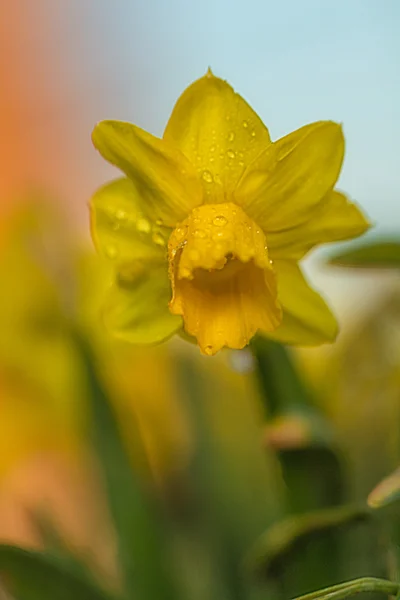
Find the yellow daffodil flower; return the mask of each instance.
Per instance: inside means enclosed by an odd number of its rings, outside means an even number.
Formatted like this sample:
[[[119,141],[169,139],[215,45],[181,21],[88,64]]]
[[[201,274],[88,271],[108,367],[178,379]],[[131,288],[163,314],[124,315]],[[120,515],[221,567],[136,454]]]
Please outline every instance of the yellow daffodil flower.
[[[336,320],[323,300],[307,283],[297,263],[312,248],[320,243],[346,239],[361,235],[369,226],[358,208],[334,188],[340,172],[344,154],[344,140],[341,126],[328,120],[312,123],[274,142],[259,117],[232,87],[210,72],[189,86],[178,100],[161,140],[129,122],[101,121],[92,132],[94,145],[105,159],[122,170],[129,177],[114,181],[100,189],[91,200],[92,233],[97,249],[115,263],[116,279],[106,312],[109,324],[116,334],[135,343],[153,343],[162,341],[181,329],[197,340],[203,353],[212,355],[223,347],[243,348],[257,331],[285,343],[304,345],[314,345],[334,340],[337,334]]]

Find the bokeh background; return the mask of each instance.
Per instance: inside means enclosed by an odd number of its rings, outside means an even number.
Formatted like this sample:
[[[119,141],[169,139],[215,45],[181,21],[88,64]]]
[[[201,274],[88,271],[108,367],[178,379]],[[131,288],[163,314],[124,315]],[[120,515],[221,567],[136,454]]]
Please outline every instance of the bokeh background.
[[[278,515],[362,500],[398,463],[400,448],[397,426],[400,408],[400,284],[397,270],[353,271],[326,266],[332,248],[315,251],[305,262],[305,269],[339,316],[343,330],[333,347],[292,353],[287,367],[297,383],[281,388],[286,366],[268,391],[258,385],[256,360],[248,353],[225,353],[212,364],[194,348],[176,339],[161,348],[137,350],[116,342],[103,330],[98,315],[107,267],[95,265],[89,232],[88,201],[95,190],[118,173],[95,152],[90,137],[95,122],[108,118],[130,121],[160,136],[177,97],[189,83],[203,75],[210,65],[215,74],[228,80],[262,117],[274,140],[307,123],[326,118],[343,123],[346,140],[346,157],[338,187],[359,203],[375,226],[365,237],[398,235],[400,227],[399,111],[400,101],[400,3],[396,0],[336,0],[270,1],[98,0],[14,0],[0,5],[0,539],[34,547],[43,545],[43,530],[31,514],[51,508],[52,517],[69,541],[85,553],[110,580],[119,580],[115,565],[116,543],[95,460],[86,446],[88,424],[80,365],[65,329],[66,312],[82,325],[95,347],[129,447],[135,426],[139,425],[155,486],[180,506],[186,496],[175,478],[187,468],[196,439],[180,404],[176,378],[179,362],[189,356],[205,387],[205,417],[221,447],[223,468],[241,475],[241,485],[229,483],[237,495],[236,508],[244,518],[235,534],[244,544],[261,532],[266,495],[272,522]],[[363,528],[344,540],[336,578],[383,573],[382,536]],[[298,576],[299,565],[285,574],[288,595],[333,582],[332,573],[315,580]],[[264,370],[287,364],[274,347],[260,350]],[[294,456],[290,453],[308,442],[314,440],[322,454]],[[276,489],[275,452],[287,481],[282,493]],[[309,495],[302,498],[296,472],[306,477]],[[26,202],[46,198],[46,208],[26,208]],[[319,569],[312,557],[303,566],[306,574]],[[280,400],[273,410],[263,396],[279,396]],[[314,483],[328,477],[323,493]],[[258,453],[261,439],[265,456]]]

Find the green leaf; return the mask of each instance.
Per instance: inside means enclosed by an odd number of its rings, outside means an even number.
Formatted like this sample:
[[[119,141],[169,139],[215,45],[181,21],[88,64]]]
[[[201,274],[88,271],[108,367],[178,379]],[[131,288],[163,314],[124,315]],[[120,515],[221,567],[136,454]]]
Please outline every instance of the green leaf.
[[[245,563],[247,569],[257,574],[267,576],[279,571],[293,554],[302,550],[311,539],[324,535],[341,527],[353,525],[365,521],[370,518],[370,511],[365,507],[352,507],[346,506],[337,508],[325,509],[302,515],[290,516],[270,527],[257,542],[246,558]]]
[[[254,590],[244,579],[241,564],[244,553],[262,531],[281,516],[280,496],[282,483],[277,465],[271,453],[263,452],[260,442],[260,430],[255,408],[248,397],[235,396],[232,387],[229,394],[223,382],[220,363],[209,363],[208,377],[204,377],[204,373],[199,367],[200,362],[185,357],[180,360],[178,373],[180,386],[195,444],[188,484],[194,496],[194,504],[188,512],[194,516],[191,525],[203,553],[209,562],[203,576],[208,581],[199,597],[206,597],[213,600],[236,600],[265,598],[274,595],[270,589]],[[192,578],[195,583],[198,578],[199,567],[195,564]]]
[[[360,593],[381,593],[386,595],[398,597],[399,591],[399,584],[388,580],[371,577],[365,577],[339,584],[304,595],[297,598],[294,600],[342,600],[344,599]]]
[[[370,241],[361,245],[353,246],[332,256],[328,264],[346,267],[367,268],[400,268],[400,239],[384,239],[378,240]]]
[[[76,340],[87,376],[89,397],[92,413],[94,446],[99,460],[107,493],[109,506],[116,532],[120,565],[126,592],[128,597],[137,597],[143,600],[176,600],[168,562],[169,556],[162,520],[154,498],[144,488],[144,467],[146,460],[138,429],[136,433],[137,446],[136,450],[137,464],[143,465],[140,474],[133,468],[122,438],[117,418],[114,412],[113,406],[99,375],[99,370],[90,348],[84,339],[78,336]]]
[[[18,547],[4,545],[0,547],[0,572],[6,586],[17,599],[30,600],[112,600],[113,597],[76,573],[70,570],[68,565],[62,561],[48,554],[26,550]]]
[[[274,448],[279,459],[287,492],[284,502],[287,513],[298,515],[342,503],[344,486],[341,462],[337,454],[330,424],[316,404],[313,396],[302,377],[290,350],[279,343],[257,336],[251,344],[256,362],[256,371],[264,404],[266,423],[265,446]],[[285,595],[289,596],[315,586],[327,585],[339,575],[339,562],[340,551],[337,534],[333,532],[319,540],[296,561],[296,569],[290,561],[280,570],[279,575],[285,587]]]
[[[382,480],[372,491],[368,497],[368,505],[379,515],[380,521],[380,532],[382,537],[386,538],[386,543],[388,547],[388,555],[390,556],[391,574],[395,579],[399,579],[400,575],[400,521],[399,516],[400,486],[400,466],[391,474]]]
[[[400,467],[391,474],[380,482],[368,496],[368,505],[372,508],[377,509],[382,507],[400,501]]]
[[[79,554],[78,548],[73,548],[64,537],[63,533],[58,529],[50,514],[40,509],[29,511],[30,515],[30,520],[38,535],[46,552],[55,558],[59,558],[66,565],[68,565],[69,570],[86,579],[95,582],[94,576],[90,569],[89,564],[86,563],[83,556]]]

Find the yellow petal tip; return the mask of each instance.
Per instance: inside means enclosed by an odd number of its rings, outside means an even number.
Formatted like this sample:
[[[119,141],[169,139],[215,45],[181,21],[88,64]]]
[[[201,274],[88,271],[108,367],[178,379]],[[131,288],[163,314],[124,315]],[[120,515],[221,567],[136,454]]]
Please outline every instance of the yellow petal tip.
[[[211,78],[215,77],[210,66],[209,65],[206,73],[206,77]]]

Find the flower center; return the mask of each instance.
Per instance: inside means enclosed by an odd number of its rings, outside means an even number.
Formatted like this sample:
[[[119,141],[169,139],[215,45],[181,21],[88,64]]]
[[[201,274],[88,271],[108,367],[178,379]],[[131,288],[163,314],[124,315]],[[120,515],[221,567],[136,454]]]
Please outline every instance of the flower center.
[[[231,202],[213,205],[203,205],[194,209],[186,220],[176,226],[168,242],[169,272],[173,294],[169,307],[172,313],[182,315],[187,333],[196,337],[203,352],[211,355],[225,345],[234,348],[243,348],[258,329],[271,331],[279,325],[281,318],[280,308],[276,299],[276,283],[272,263],[269,258],[265,234],[244,212],[240,207]],[[263,306],[257,306],[263,295]]]

